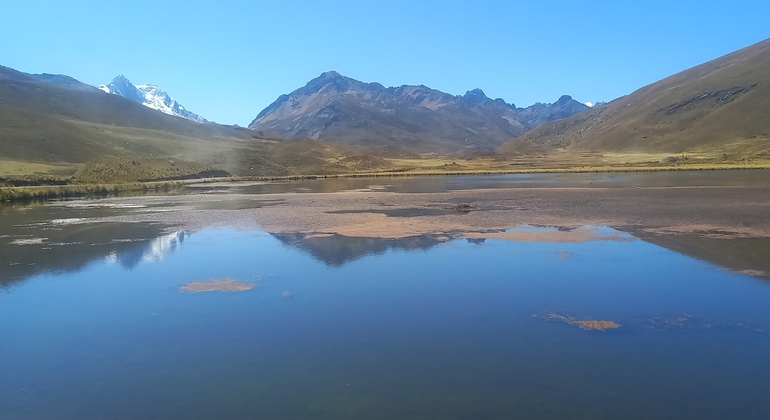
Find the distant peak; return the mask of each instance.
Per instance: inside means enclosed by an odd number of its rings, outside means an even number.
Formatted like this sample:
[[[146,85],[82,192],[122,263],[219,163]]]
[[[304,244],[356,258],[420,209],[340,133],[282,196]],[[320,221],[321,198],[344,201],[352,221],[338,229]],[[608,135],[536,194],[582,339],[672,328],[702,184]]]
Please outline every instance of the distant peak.
[[[129,79],[122,74],[121,74],[117,76],[110,82],[109,86],[133,86]]]
[[[467,91],[463,98],[467,103],[472,104],[478,104],[483,102],[489,100],[489,99],[481,89],[477,88]]]
[[[327,71],[323,73],[314,80],[316,80],[322,83],[330,83],[342,81],[349,79],[347,77],[343,76],[337,72],[332,70],[333,71]]]
[[[573,98],[569,95],[563,95],[558,99],[557,103],[559,103],[561,104],[569,102],[573,100]]]
[[[335,71],[327,71],[322,74],[308,83],[305,88],[311,91],[316,91],[326,86],[331,85],[337,90],[342,91],[346,90],[353,79],[351,79],[341,75]]]
[[[320,77],[327,78],[338,78],[342,77],[339,73],[333,70],[329,71],[327,71],[323,73],[322,73]]]

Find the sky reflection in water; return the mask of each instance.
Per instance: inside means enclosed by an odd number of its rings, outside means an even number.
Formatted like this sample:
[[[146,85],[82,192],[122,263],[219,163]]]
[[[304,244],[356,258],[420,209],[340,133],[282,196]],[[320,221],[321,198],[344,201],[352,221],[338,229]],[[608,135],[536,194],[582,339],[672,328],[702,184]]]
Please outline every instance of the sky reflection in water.
[[[38,274],[5,289],[0,296],[0,405],[9,418],[54,417],[192,418],[197,417],[333,418],[461,417],[521,418],[737,418],[770,416],[767,351],[770,319],[768,283],[666,250],[603,226],[596,231],[629,239],[576,242],[527,242],[416,237],[407,240],[333,237],[317,238],[224,229],[174,233],[101,258],[70,272]],[[229,278],[256,285],[248,291],[191,293],[178,290],[190,281]],[[544,319],[545,312],[620,323],[621,328],[604,332],[583,330],[571,324]]]

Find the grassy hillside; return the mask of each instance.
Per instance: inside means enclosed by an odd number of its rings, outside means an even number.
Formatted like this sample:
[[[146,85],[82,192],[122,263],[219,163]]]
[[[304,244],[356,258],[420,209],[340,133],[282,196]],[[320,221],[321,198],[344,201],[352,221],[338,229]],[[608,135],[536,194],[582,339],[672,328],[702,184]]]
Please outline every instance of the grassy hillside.
[[[498,150],[501,154],[509,155],[525,153],[534,147],[549,149],[554,148],[577,151],[687,155],[721,157],[728,159],[770,156],[770,39],[653,83],[597,109],[562,120],[549,123],[503,145]]]
[[[115,95],[110,95],[65,76],[40,76],[27,74],[0,66],[0,184],[8,185],[74,183],[117,183],[151,180],[181,179],[216,174],[274,176],[329,172],[357,166],[335,163],[352,152],[310,139],[287,140],[261,132],[236,127],[213,124],[201,124],[161,113]]]

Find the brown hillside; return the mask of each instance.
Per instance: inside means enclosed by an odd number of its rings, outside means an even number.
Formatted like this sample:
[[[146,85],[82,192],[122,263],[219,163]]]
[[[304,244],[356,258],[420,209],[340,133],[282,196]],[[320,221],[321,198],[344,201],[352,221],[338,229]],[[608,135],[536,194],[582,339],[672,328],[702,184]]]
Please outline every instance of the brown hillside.
[[[125,182],[154,179],[172,179],[206,173],[229,173],[235,175],[263,175],[272,176],[323,173],[352,166],[332,164],[349,153],[341,148],[319,141],[307,139],[288,140],[259,131],[215,124],[201,124],[161,113],[116,95],[107,94],[66,76],[33,75],[0,66],[0,185],[4,179],[33,181],[43,179],[67,180],[77,182]]]
[[[704,153],[748,156],[770,153],[770,39],[759,43],[653,83],[597,109],[543,125],[519,138],[509,141],[497,150],[504,154],[519,153],[534,144],[579,151],[638,153]]]

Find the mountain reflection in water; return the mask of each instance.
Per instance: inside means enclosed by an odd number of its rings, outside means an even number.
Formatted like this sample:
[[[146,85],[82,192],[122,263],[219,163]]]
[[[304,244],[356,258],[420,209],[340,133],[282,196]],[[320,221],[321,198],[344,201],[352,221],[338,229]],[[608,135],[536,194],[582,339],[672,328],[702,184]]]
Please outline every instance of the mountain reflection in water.
[[[385,253],[389,250],[425,250],[451,239],[445,235],[424,235],[399,238],[351,237],[336,234],[323,235],[300,233],[294,233],[271,233],[271,235],[286,245],[294,246],[308,253],[318,260],[332,266],[340,266],[346,263],[369,255]]]
[[[134,246],[119,252],[113,251],[105,257],[108,262],[118,262],[125,268],[132,269],[142,262],[161,262],[170,253],[179,247],[190,234],[185,231],[179,231],[164,235],[146,242],[137,244]]]
[[[768,284],[728,272],[641,240],[617,240],[626,236],[605,226],[564,229],[526,225],[505,234],[547,234],[546,241],[499,239],[475,240],[429,235],[399,239],[349,237],[300,233],[286,234],[221,228],[158,234],[154,239],[128,243],[109,258],[110,241],[99,239],[101,258],[79,271],[33,276],[0,295],[0,318],[13,321],[0,323],[0,406],[5,418],[124,418],[415,418],[508,418],[513,413],[523,418],[747,418],[767,418],[770,366],[765,362],[770,314],[767,309]]]
[[[116,263],[129,270],[143,263],[159,262],[180,247],[191,234],[190,230],[165,233],[162,226],[154,224],[85,223],[80,225],[60,226],[55,230],[31,231],[33,239],[20,239],[11,235],[0,236],[0,250],[8,263],[0,266],[0,286],[6,286],[30,276],[45,272],[77,271],[96,260],[103,259],[110,263]],[[517,241],[537,241],[630,240],[637,238],[680,253],[717,264],[727,269],[770,279],[770,238],[745,238],[717,239],[691,235],[662,235],[639,231],[621,232],[608,227],[555,227],[532,225],[521,225],[510,229],[465,235],[464,239],[469,243],[482,244],[491,237]],[[464,235],[460,234],[428,234],[399,238],[353,237],[341,235],[298,232],[275,232],[269,234],[284,244],[301,250],[330,266],[337,267],[366,256],[382,254],[391,251],[423,251]]]
[[[0,287],[7,286],[31,276],[47,272],[54,273],[79,271],[95,261],[102,260],[113,263],[118,263],[123,267],[130,270],[143,262],[154,262],[161,261],[170,253],[179,247],[190,234],[187,230],[163,234],[163,226],[153,224],[97,223],[84,223],[84,224],[51,228],[37,226],[24,230],[32,239],[25,241],[11,235],[0,236],[0,254],[7,263],[0,265]]]

